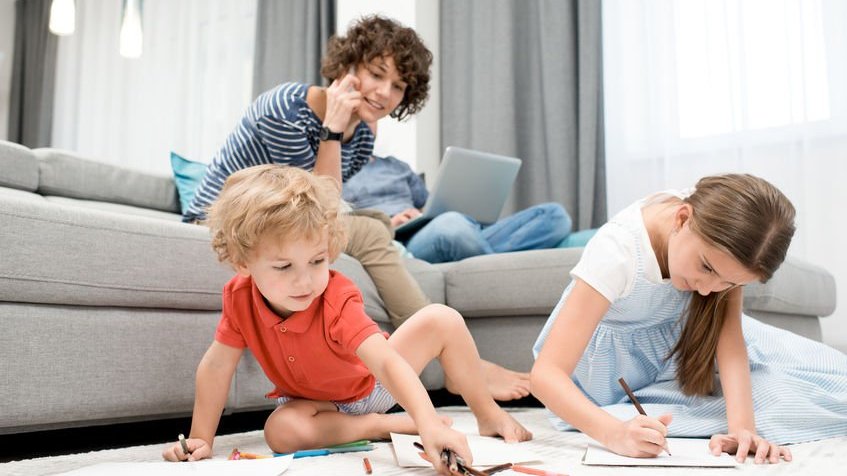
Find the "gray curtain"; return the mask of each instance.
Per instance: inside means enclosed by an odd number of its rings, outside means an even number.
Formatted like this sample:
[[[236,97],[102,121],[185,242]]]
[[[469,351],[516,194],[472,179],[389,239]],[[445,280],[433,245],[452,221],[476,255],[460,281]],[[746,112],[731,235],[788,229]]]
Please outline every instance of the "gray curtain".
[[[53,102],[58,40],[48,29],[51,0],[15,0],[15,30],[8,135],[9,140],[32,148],[49,146],[51,142]]]
[[[327,41],[335,32],[335,0],[258,0],[253,92],[254,97],[283,82],[292,81],[321,85],[320,63]]]
[[[440,26],[442,146],[456,145],[522,158],[523,163],[514,192],[507,206],[507,213],[546,201],[555,201],[564,205],[574,220],[574,229],[597,227],[606,221],[601,38],[601,2],[596,0],[442,0],[440,8]]]

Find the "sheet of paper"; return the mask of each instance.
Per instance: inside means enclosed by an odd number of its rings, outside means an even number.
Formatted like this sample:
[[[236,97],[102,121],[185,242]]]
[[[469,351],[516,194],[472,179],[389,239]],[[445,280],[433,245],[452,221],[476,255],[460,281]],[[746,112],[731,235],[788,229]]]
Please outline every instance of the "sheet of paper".
[[[70,476],[148,476],[154,474],[158,476],[277,476],[285,472],[291,463],[294,456],[290,456],[251,460],[207,460],[196,462],[149,462],[103,463],[60,474]]]
[[[719,456],[713,456],[710,452],[708,447],[709,439],[667,438],[668,446],[672,456],[663,453],[654,458],[636,458],[623,456],[616,454],[594,442],[589,443],[583,459],[583,465],[634,466],[698,467],[733,467],[738,464],[734,457],[724,453]]]
[[[534,453],[527,449],[526,445],[520,443],[508,444],[499,439],[474,435],[466,435],[473,457],[473,466],[491,466],[506,463],[518,463],[541,462],[540,458]],[[399,466],[404,467],[428,467],[432,465],[419,455],[420,450],[414,447],[414,442],[421,442],[420,437],[416,435],[408,435],[391,433],[393,449]]]

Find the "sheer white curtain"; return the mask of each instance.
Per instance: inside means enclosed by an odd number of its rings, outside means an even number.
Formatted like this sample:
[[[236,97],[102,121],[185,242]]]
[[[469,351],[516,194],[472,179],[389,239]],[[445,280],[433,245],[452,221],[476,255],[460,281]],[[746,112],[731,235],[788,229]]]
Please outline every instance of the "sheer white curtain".
[[[659,189],[691,187],[702,175],[726,172],[747,172],[762,176],[780,187],[794,203],[798,211],[798,231],[789,253],[826,267],[840,285],[839,302],[847,302],[847,255],[843,244],[847,231],[840,208],[847,203],[847,58],[847,2],[833,0],[603,0],[606,147],[609,210],[610,216],[638,198]],[[834,316],[823,320],[825,340],[847,352],[847,308],[841,307]]]
[[[52,144],[106,162],[170,176],[169,154],[171,150],[194,160],[208,163],[251,101],[256,5],[256,0],[146,0],[143,4],[143,56],[138,59],[125,59],[119,55],[120,0],[77,0],[77,26],[75,35],[60,38]]]

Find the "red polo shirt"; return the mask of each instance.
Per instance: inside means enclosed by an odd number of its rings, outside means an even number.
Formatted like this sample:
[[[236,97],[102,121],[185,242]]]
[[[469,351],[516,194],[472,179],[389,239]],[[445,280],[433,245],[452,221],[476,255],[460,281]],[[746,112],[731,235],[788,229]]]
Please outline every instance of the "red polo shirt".
[[[238,348],[248,347],[276,389],[265,396],[273,399],[282,396],[327,401],[352,402],[367,396],[374,388],[375,378],[354,352],[363,340],[373,334],[381,332],[377,324],[366,315],[360,290],[347,278],[337,271],[330,271],[330,279],[325,292],[304,311],[296,312],[284,319],[271,310],[250,277],[236,276],[224,287],[222,316],[214,337],[219,343]]]

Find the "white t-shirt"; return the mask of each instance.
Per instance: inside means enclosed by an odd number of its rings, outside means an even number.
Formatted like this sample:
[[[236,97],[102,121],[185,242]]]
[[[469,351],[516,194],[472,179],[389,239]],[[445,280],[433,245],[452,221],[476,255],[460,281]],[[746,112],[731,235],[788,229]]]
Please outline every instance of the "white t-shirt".
[[[671,195],[680,198],[687,197],[693,190],[680,191],[672,190],[659,193],[637,201],[620,212],[598,230],[596,234],[587,244],[580,260],[570,273],[572,277],[580,279],[593,288],[611,302],[628,295],[632,290],[636,274],[636,255],[639,248],[645,257],[645,277],[652,283],[668,283],[668,279],[662,279],[661,271],[644,222],[642,212],[643,207]]]

